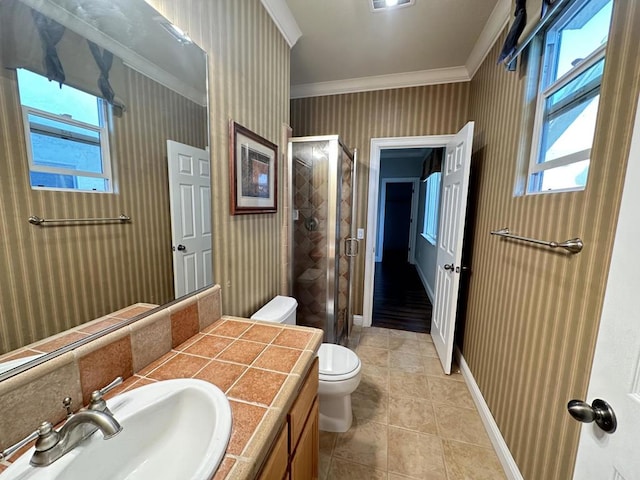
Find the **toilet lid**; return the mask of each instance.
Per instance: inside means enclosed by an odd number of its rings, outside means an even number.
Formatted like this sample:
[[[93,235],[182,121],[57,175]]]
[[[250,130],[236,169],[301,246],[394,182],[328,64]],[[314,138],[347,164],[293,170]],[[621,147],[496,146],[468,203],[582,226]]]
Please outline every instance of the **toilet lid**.
[[[360,361],[358,357],[354,352],[347,348],[339,345],[324,343],[320,346],[318,355],[319,359],[319,371],[320,375],[329,378],[347,375],[357,370],[360,366]]]

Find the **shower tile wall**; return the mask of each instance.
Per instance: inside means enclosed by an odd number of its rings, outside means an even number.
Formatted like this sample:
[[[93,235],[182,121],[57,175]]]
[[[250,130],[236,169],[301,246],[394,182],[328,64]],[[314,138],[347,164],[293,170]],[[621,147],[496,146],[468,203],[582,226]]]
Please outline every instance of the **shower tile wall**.
[[[294,150],[293,208],[298,210],[298,220],[293,221],[294,246],[293,279],[293,293],[299,304],[297,314],[298,324],[325,329],[327,292],[327,244],[326,237],[328,209],[328,170],[327,166],[328,158],[296,158]],[[314,149],[317,155],[319,149]],[[318,222],[314,228],[314,221]]]

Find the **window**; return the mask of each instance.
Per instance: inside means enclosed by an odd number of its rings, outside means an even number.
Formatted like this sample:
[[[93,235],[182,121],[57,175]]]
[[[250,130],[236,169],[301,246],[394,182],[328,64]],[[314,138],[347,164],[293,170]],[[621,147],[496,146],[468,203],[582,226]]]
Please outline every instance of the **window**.
[[[30,174],[30,181],[32,189],[45,189],[108,192],[113,192],[109,157],[106,102],[94,96],[65,85],[61,89],[56,82],[50,82],[44,77],[24,69],[18,69],[18,82],[24,123]]]
[[[611,17],[613,0],[576,0],[539,35],[539,41],[543,41],[541,65],[536,79],[538,86],[527,186],[527,193],[580,190],[586,186],[592,145],[594,137],[605,57],[605,51]]]
[[[428,241],[434,245],[436,244],[438,228],[438,223],[440,199],[440,194],[441,172],[435,172],[430,175],[426,181],[425,207],[423,231],[422,234]]]

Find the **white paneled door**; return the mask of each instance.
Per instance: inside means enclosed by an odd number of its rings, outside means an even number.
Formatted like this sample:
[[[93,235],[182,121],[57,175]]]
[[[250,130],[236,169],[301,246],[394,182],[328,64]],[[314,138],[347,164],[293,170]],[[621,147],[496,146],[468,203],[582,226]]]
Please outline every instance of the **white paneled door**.
[[[167,144],[171,219],[175,298],[183,296],[205,286],[213,284],[212,273],[211,185],[211,173],[209,152],[191,146],[168,140]]]
[[[437,242],[436,290],[431,330],[431,335],[445,373],[450,374],[452,364],[454,341],[454,335],[461,266],[461,262],[471,158],[474,123],[470,121],[446,146],[445,158],[442,167],[441,186],[442,184],[440,218]]]
[[[640,255],[638,251],[638,240],[640,236],[640,224],[637,211],[640,200],[640,107],[639,102],[615,239],[589,388],[585,399],[588,405],[593,405],[594,400],[601,399],[610,405],[616,417],[617,427],[613,433],[607,433],[594,422],[586,423],[582,428],[575,471],[573,480],[640,480],[640,311],[638,307],[638,293],[640,289]],[[585,411],[588,421],[589,410]]]

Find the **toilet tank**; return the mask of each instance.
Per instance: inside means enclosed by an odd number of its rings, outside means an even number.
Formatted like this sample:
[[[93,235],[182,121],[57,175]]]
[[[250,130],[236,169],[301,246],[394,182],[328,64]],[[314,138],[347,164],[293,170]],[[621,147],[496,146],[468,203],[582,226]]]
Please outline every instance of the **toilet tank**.
[[[251,319],[285,324],[296,325],[296,313],[297,303],[296,299],[291,297],[278,295],[251,316]]]

